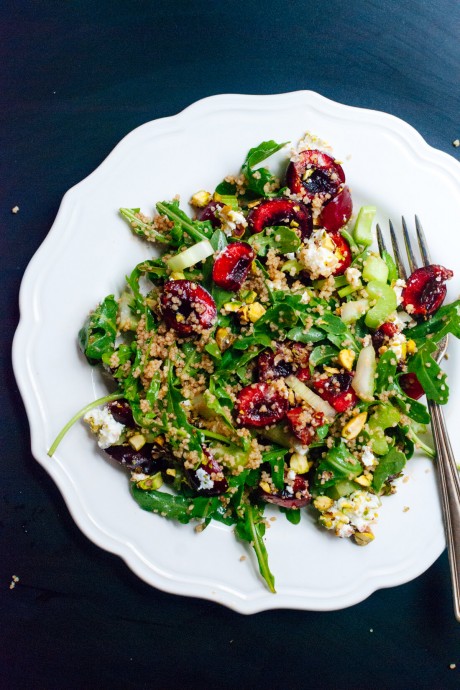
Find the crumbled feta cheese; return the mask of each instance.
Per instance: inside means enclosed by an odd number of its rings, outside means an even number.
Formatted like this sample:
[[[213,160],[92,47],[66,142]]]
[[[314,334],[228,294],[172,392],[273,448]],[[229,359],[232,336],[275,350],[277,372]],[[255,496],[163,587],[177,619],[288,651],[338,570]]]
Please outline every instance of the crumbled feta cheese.
[[[391,339],[388,344],[388,348],[392,350],[395,354],[398,360],[405,359],[406,353],[406,344],[407,340],[405,335],[403,333],[399,333],[394,335]]]
[[[370,447],[368,446],[364,446],[362,450],[361,461],[365,467],[370,468],[368,467],[373,467],[376,463],[375,455],[373,453]]]
[[[402,293],[403,289],[407,286],[404,280],[398,279],[393,286],[393,289],[395,293],[397,301],[397,306],[399,306],[402,302]]]
[[[309,303],[310,299],[310,296],[307,290],[302,293],[301,301],[300,299],[301,304],[305,304]]]
[[[296,476],[296,474],[294,470],[289,470],[287,474],[287,478],[292,481],[295,480]]]
[[[363,532],[369,529],[369,527],[377,521],[378,515],[377,511],[381,504],[379,497],[365,491],[359,490],[347,496],[341,498],[334,502],[328,510],[321,515],[320,522],[328,529],[334,530],[336,535],[342,537],[348,537],[357,532]]]
[[[347,281],[352,287],[357,288],[359,287],[361,283],[360,279],[362,274],[358,269],[353,267],[348,267],[345,272],[345,276]]]
[[[108,409],[105,407],[101,409],[97,408],[88,412],[84,417],[84,421],[88,423],[93,433],[98,434],[98,444],[101,449],[105,449],[114,444],[119,440],[124,429],[124,425],[116,421]]]
[[[276,279],[274,280],[267,280],[266,282],[268,287],[272,290],[278,290],[276,291],[284,290],[288,290],[288,286],[280,279]]]
[[[304,456],[308,454],[309,450],[309,446],[304,445],[300,444],[295,444],[294,447],[295,453],[297,453]]]
[[[286,485],[285,488],[285,490],[288,494],[293,495],[294,493],[293,487],[289,485]]]
[[[214,482],[208,472],[202,468],[196,469],[196,476],[200,483],[197,490],[205,490],[213,488]]]
[[[296,256],[294,252],[290,252],[286,254],[286,258],[289,260],[295,260]]]
[[[299,261],[303,264],[313,280],[322,277],[326,278],[332,275],[338,264],[339,260],[335,253],[335,246],[329,235],[322,228],[312,233],[305,243],[299,253]]]
[[[223,224],[221,228],[226,235],[231,236],[238,227],[247,228],[247,223],[246,219],[242,213],[234,210],[227,206],[225,206],[218,211],[219,217]]]

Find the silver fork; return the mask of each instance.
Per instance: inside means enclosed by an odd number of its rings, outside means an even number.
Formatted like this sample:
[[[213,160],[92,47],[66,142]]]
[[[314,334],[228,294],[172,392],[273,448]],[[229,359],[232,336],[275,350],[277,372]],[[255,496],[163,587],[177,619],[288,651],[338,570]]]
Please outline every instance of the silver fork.
[[[438,478],[442,504],[452,583],[455,618],[460,622],[460,478],[450,442],[442,407],[429,399],[428,404],[431,417],[431,424],[437,455]],[[389,222],[393,252],[400,279],[407,280],[407,275],[392,222]],[[424,233],[419,218],[415,216],[416,229],[421,258],[424,266],[429,265],[431,262]],[[411,273],[417,269],[417,265],[404,216],[402,222],[404,240],[409,267]],[[439,364],[446,353],[448,342],[448,335],[439,342],[433,356]],[[386,250],[381,228],[377,224],[377,236],[380,254]]]

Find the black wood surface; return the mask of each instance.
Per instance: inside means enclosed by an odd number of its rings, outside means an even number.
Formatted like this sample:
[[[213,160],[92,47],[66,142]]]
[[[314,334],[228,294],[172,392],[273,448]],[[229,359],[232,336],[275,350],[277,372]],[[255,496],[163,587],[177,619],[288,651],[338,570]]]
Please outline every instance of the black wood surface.
[[[140,582],[117,557],[107,554],[88,541],[75,526],[55,485],[30,455],[28,423],[11,369],[9,347],[18,319],[18,290],[26,265],[49,231],[64,192],[91,172],[126,133],[148,120],[174,114],[201,97],[224,92],[273,93],[308,88],[345,103],[384,110],[411,122],[430,144],[459,157],[451,142],[460,136],[459,104],[460,6],[457,0],[303,1],[229,2],[190,0],[67,2],[7,0],[0,4],[0,115],[2,126],[0,193],[2,327],[0,331],[1,352],[0,591],[0,688],[312,688],[459,688],[460,630],[453,619],[447,559],[445,554],[420,578],[403,586],[378,592],[356,607],[330,614],[278,611],[244,617],[211,603],[164,594]],[[14,589],[9,589],[13,574],[20,578]],[[296,553],[286,555],[295,566]]]

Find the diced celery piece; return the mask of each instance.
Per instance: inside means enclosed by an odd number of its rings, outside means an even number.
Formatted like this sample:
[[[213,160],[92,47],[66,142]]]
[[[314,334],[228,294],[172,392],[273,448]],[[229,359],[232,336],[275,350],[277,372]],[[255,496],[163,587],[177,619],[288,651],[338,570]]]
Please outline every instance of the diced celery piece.
[[[355,287],[351,285],[346,286],[348,287],[344,287],[338,290],[338,295],[342,298],[347,296],[361,289],[362,285]]]
[[[394,426],[399,423],[401,416],[399,411],[393,405],[385,405],[379,407],[377,411],[371,415],[368,421],[368,425],[370,437],[370,444],[373,452],[379,455],[385,455],[389,449],[389,445],[385,438],[385,430]]]
[[[372,230],[372,225],[376,212],[376,208],[373,206],[364,206],[360,209],[353,231],[353,237],[357,244],[369,246],[373,243]]]
[[[356,367],[355,375],[351,384],[356,394],[361,400],[368,401],[373,400],[375,384],[376,360],[373,344],[365,347],[360,351]]]
[[[334,500],[336,500],[344,496],[348,496],[349,495],[360,488],[358,484],[352,482],[347,480],[343,480],[338,482],[333,486],[329,488],[326,492],[327,495]]]
[[[387,251],[383,251],[382,257],[386,264],[389,272],[387,281],[391,284],[399,278],[398,271],[395,263],[391,255]]]
[[[376,304],[367,313],[365,319],[365,323],[368,328],[377,329],[381,324],[385,322],[389,315],[395,311],[397,306],[397,301],[395,293],[391,287],[385,283],[378,281],[370,281],[367,286],[366,289],[370,299],[376,299]]]
[[[362,277],[366,282],[377,281],[384,283],[388,281],[389,271],[387,265],[383,259],[374,254],[370,254],[365,261],[362,272]]]
[[[358,300],[352,301],[342,304],[341,309],[341,318],[344,323],[353,323],[357,321],[369,308],[369,302],[365,299]]]
[[[299,443],[298,439],[281,424],[279,424],[269,428],[260,430],[260,434],[265,438],[283,447],[288,448],[292,448]]]

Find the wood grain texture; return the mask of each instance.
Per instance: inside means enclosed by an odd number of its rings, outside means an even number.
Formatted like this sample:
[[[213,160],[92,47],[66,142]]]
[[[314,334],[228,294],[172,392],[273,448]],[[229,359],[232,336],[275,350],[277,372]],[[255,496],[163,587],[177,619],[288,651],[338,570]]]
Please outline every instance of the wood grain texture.
[[[0,275],[4,315],[0,335],[1,390],[0,549],[0,687],[11,688],[269,688],[321,686],[327,688],[458,688],[460,632],[452,617],[447,562],[445,554],[427,573],[408,585],[378,592],[352,609],[327,614],[278,611],[243,617],[211,603],[167,595],[142,584],[119,559],[96,548],[76,528],[56,487],[30,456],[28,424],[11,370],[9,347],[18,318],[17,295],[24,268],[48,232],[65,191],[92,171],[127,132],[148,120],[174,114],[201,97],[223,92],[272,93],[308,88],[345,103],[388,111],[408,121],[433,145],[458,157],[450,142],[459,137],[460,4],[455,0],[319,2],[315,0],[254,3],[171,0],[75,2],[5,0],[0,6],[0,122],[3,140],[0,150]],[[13,573],[21,578],[14,589],[8,589]]]

